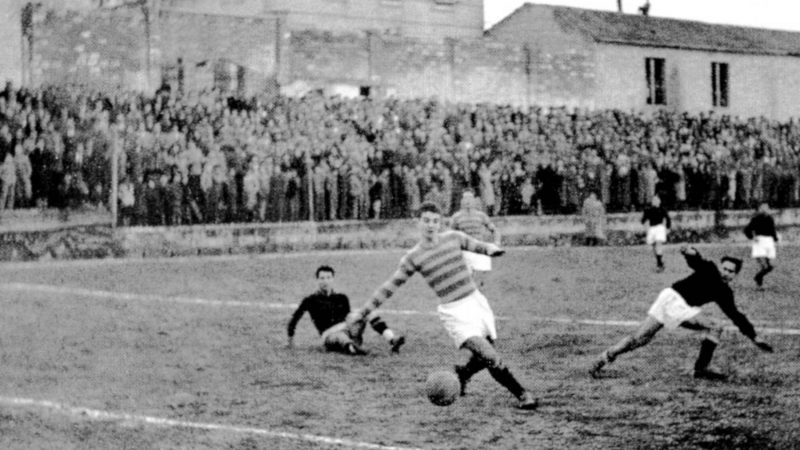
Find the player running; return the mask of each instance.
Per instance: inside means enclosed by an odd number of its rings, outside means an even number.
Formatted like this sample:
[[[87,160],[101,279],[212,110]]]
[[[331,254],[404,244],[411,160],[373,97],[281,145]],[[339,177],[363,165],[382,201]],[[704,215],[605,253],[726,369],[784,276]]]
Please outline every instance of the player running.
[[[676,282],[670,287],[662,290],[648,312],[648,316],[634,334],[626,337],[602,353],[589,370],[592,377],[598,378],[603,367],[612,362],[619,356],[649,343],[658,331],[665,327],[670,330],[679,327],[701,332],[703,337],[699,355],[694,366],[694,378],[721,380],[727,377],[723,374],[713,371],[708,368],[714,352],[719,342],[723,329],[721,325],[711,318],[699,316],[702,306],[714,301],[746,337],[763,351],[772,352],[772,347],[759,339],[753,326],[746,317],[736,308],[733,292],[729,285],[741,269],[742,260],[727,256],[723,257],[719,266],[703,258],[696,249],[690,247],[680,250],[690,268],[694,271],[691,275]]]
[[[463,232],[469,236],[480,241],[488,241],[487,237],[491,234],[491,240],[495,245],[500,246],[501,239],[499,231],[489,218],[489,216],[478,208],[477,202],[472,192],[467,191],[462,194],[461,207],[451,218],[450,223],[452,229]],[[482,276],[475,272],[480,272],[484,273],[492,270],[492,264],[491,257],[486,255],[464,250],[464,255],[467,265],[473,273],[476,280],[482,287],[483,283]]]
[[[668,230],[671,228],[671,220],[667,211],[661,204],[661,200],[658,195],[654,195],[651,201],[651,206],[646,208],[640,223],[647,224],[646,245],[652,245],[657,265],[656,270],[662,272],[665,268],[663,260],[663,244],[666,243]]]
[[[497,336],[494,315],[485,297],[478,289],[467,266],[462,250],[493,256],[500,256],[505,252],[497,245],[478,241],[459,231],[441,231],[442,215],[438,206],[431,202],[424,202],[420,208],[419,227],[421,234],[420,241],[402,257],[395,273],[379,287],[365,306],[348,315],[348,325],[357,329],[360,323],[395,293],[415,273],[420,273],[439,299],[438,316],[457,347],[469,350],[471,357],[465,365],[455,366],[463,396],[468,379],[483,369],[488,369],[491,376],[517,398],[519,409],[532,410],[538,406],[538,402],[519,382],[502,360],[494,346],[494,341]]]
[[[367,353],[361,348],[363,330],[351,334],[346,325],[345,320],[350,310],[350,304],[347,296],[334,291],[333,286],[335,273],[332,267],[324,265],[317,268],[315,275],[319,286],[317,291],[303,299],[291,318],[288,325],[288,347],[293,347],[293,339],[297,324],[305,312],[309,313],[311,319],[321,336],[326,350],[353,355],[362,355]],[[395,334],[377,314],[371,314],[368,321],[372,328],[390,344],[392,353],[398,353],[400,348],[405,342],[404,336]]]
[[[751,255],[757,262],[760,268],[759,272],[755,275],[754,279],[758,287],[762,287],[764,278],[769,273],[774,269],[773,262],[776,256],[776,245],[778,238],[776,231],[775,223],[769,212],[769,205],[766,203],[761,203],[757,212],[752,218],[744,230],[745,236],[753,241]]]

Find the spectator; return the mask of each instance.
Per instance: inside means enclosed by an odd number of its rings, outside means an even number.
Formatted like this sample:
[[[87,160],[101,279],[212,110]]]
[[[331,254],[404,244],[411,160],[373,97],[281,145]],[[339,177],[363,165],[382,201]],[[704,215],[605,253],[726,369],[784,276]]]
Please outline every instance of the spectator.
[[[5,154],[4,162],[0,167],[0,182],[2,185],[0,188],[0,212],[4,209],[13,209],[15,204],[15,198],[17,178],[17,173],[14,161],[13,153],[10,152]]]
[[[585,231],[584,236],[586,245],[593,246],[601,245],[605,241],[606,237],[605,231],[606,225],[606,213],[604,205],[599,200],[594,192],[590,192],[588,197],[584,201],[582,207],[582,214],[585,225]]]
[[[118,200],[120,225],[125,226],[130,226],[134,221],[134,212],[135,214],[134,205],[135,201],[134,186],[128,177],[123,177],[118,188]]]
[[[31,162],[28,155],[21,144],[17,144],[14,148],[14,165],[16,173],[15,196],[15,205],[24,207],[28,207],[32,196],[32,188],[31,181],[32,169]]]

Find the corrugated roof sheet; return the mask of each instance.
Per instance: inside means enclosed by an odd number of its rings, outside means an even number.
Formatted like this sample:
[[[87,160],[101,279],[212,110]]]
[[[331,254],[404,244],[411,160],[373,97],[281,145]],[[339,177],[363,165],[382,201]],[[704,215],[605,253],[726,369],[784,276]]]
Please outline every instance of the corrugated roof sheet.
[[[511,14],[528,14],[538,10],[551,10],[555,21],[567,32],[577,32],[597,42],[702,50],[757,54],[800,56],[800,33],[796,32],[744,27],[638,15],[527,3]],[[496,26],[502,26],[504,21],[500,21]]]

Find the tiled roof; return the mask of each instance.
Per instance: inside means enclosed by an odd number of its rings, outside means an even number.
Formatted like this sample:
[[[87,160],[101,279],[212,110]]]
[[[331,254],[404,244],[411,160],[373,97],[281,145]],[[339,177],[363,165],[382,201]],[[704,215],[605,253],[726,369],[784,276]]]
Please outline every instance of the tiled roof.
[[[630,14],[527,3],[511,14],[545,13],[550,10],[555,21],[566,32],[577,32],[597,42],[647,46],[757,54],[800,56],[800,33],[794,32],[726,25],[711,24],[702,22],[643,16]],[[496,27],[504,25],[502,20]]]

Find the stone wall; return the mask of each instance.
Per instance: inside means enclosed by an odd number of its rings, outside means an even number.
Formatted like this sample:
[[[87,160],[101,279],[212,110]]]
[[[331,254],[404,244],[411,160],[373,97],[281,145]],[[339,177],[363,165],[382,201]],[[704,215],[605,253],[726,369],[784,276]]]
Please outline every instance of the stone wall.
[[[492,39],[472,40],[449,40],[434,42],[365,33],[338,33],[312,31],[292,32],[288,61],[289,66],[288,81],[311,88],[324,88],[333,82],[348,83],[358,86],[372,86],[387,94],[403,98],[435,97],[458,102],[480,102],[521,105],[525,106],[530,104],[589,105],[593,98],[594,80],[594,60],[590,52],[569,52],[562,54],[550,54],[538,50],[530,51],[526,46],[503,43]]]
[[[344,221],[324,223],[244,224],[170,227],[137,227],[112,229],[107,216],[85,213],[73,216],[68,223],[57,222],[56,212],[41,218],[37,212],[29,212],[16,219],[6,216],[0,229],[0,260],[23,260],[119,257],[137,258],[350,249],[408,248],[416,242],[418,236],[415,220],[374,221]],[[515,216],[495,218],[495,222],[501,232],[504,246],[569,246],[582,244],[584,225],[579,216]],[[750,211],[703,212],[674,212],[670,242],[746,242],[742,230],[752,216]],[[608,245],[620,246],[644,244],[644,232],[639,213],[613,214],[608,216]],[[775,213],[782,242],[800,242],[800,208]],[[28,217],[26,225],[15,226],[13,222]],[[39,221],[32,222],[33,215],[39,217]]]
[[[157,22],[157,30],[158,39],[156,57],[164,71],[177,68],[179,58],[182,62],[184,73],[184,88],[188,90],[198,90],[210,87],[214,81],[215,62],[224,62],[244,68],[241,88],[244,94],[262,92],[275,82],[278,71],[277,66],[283,40],[280,35],[281,18],[277,16],[252,18],[179,12],[162,11]],[[237,85],[236,73],[232,73],[232,85]]]
[[[31,76],[33,84],[76,83],[107,91],[119,89],[153,90],[164,81],[173,86],[179,85],[179,72],[186,90],[197,90],[223,83],[227,88],[248,94],[267,91],[281,84],[289,94],[300,94],[310,89],[340,87],[357,94],[361,87],[370,87],[376,95],[390,94],[402,98],[438,97],[443,100],[527,105],[532,104],[577,104],[579,98],[591,103],[595,65],[589,53],[576,51],[554,54],[492,39],[429,40],[366,32],[288,31],[285,15],[250,17],[168,10],[161,11],[147,23],[143,11],[136,7],[84,11],[39,8],[34,17]]]
[[[117,90],[120,86],[135,89],[145,89],[147,85],[146,69],[147,63],[145,24],[142,14],[136,9],[125,9],[117,10],[100,10],[89,12],[51,9],[45,10],[40,9],[34,14],[33,25],[32,65],[31,71],[33,85],[45,83],[53,84],[76,83],[107,91]]]

